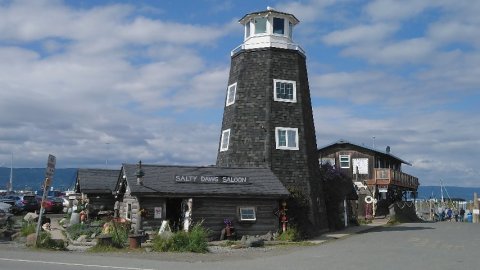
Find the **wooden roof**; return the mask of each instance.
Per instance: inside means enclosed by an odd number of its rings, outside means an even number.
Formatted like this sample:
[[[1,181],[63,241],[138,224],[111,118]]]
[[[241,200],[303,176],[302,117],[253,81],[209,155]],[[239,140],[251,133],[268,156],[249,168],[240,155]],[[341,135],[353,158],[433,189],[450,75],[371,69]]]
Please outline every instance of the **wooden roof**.
[[[76,180],[76,190],[79,192],[88,194],[89,193],[108,193],[112,194],[115,189],[118,179],[120,172],[119,170],[97,169],[78,169]]]
[[[287,197],[289,193],[280,181],[269,168],[244,168],[206,167],[180,166],[148,165],[142,165],[142,169],[144,173],[142,185],[137,184],[137,164],[123,164],[122,169],[122,175],[119,179],[119,185],[116,186],[119,191],[122,178],[126,181],[132,195],[141,194],[146,195],[150,194],[160,195],[168,197],[202,197],[206,196],[211,197],[265,197],[276,198]],[[218,182],[213,181],[202,181],[202,179],[218,179]]]
[[[360,152],[368,152],[374,155],[382,156],[383,157],[387,157],[397,161],[411,166],[412,164],[403,160],[396,156],[390,153],[385,151],[385,152],[362,145],[355,144],[345,140],[340,140],[338,141],[318,149],[318,152],[321,153],[326,154],[330,154],[338,151],[347,149],[356,150]]]

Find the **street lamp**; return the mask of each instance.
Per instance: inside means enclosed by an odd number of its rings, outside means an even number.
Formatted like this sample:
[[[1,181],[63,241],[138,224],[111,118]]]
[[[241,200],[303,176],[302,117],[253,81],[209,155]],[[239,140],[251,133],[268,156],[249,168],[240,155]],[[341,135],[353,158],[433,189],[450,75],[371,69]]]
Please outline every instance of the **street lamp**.
[[[145,174],[143,170],[142,169],[142,164],[141,159],[137,165],[137,169],[135,174],[137,178],[137,185],[143,185],[143,177]]]

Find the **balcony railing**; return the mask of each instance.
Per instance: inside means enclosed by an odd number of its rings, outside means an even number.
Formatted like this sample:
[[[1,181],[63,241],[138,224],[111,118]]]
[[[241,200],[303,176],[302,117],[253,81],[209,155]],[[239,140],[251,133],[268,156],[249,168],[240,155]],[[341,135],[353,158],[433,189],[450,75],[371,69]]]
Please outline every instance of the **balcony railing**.
[[[387,168],[374,168],[374,179],[367,180],[367,184],[372,185],[394,185],[411,189],[417,189],[419,185],[418,178],[402,172]]]

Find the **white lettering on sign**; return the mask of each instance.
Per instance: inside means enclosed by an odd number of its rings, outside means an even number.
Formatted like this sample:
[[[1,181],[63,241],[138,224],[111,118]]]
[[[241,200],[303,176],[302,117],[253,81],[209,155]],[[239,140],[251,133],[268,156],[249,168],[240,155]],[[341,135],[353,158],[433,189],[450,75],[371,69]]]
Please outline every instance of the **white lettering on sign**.
[[[201,182],[204,183],[217,183],[219,182],[219,178],[216,176],[201,176]]]
[[[175,181],[178,182],[196,182],[197,178],[197,176],[175,176]]]
[[[222,182],[225,183],[247,183],[247,177],[231,177],[225,176],[223,177],[222,178]]]
[[[200,175],[202,176],[194,175],[175,175],[175,182],[180,183],[186,183],[209,184],[248,184],[248,177],[240,176],[216,176]]]

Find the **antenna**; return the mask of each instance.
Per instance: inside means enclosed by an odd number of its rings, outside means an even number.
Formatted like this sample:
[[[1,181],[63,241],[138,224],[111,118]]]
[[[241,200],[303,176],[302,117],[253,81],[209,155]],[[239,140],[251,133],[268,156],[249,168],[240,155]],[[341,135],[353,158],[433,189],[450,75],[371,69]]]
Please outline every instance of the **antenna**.
[[[375,136],[372,137],[373,141],[373,149],[375,149]]]

